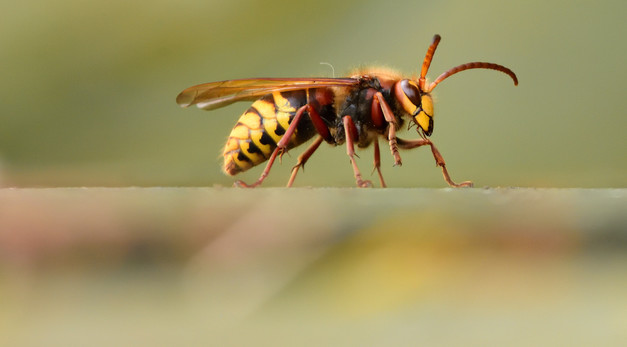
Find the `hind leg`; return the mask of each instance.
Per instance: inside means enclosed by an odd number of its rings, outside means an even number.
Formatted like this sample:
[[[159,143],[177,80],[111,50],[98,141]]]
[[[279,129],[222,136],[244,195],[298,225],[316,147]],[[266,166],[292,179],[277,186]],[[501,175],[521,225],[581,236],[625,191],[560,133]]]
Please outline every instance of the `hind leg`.
[[[252,184],[249,185],[244,182],[240,180],[236,181],[234,185],[239,187],[252,188],[257,186],[261,184],[268,175],[277,156],[277,155],[282,154],[285,150],[304,112],[311,109],[310,105],[308,104],[299,108],[296,113],[293,119],[285,133],[282,137],[277,144],[277,146],[272,153],[264,170],[258,180]]]

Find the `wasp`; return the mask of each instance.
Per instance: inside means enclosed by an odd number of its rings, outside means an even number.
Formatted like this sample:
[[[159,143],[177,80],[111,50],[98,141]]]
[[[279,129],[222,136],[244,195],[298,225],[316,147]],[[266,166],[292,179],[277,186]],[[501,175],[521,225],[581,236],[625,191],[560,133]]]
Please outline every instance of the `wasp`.
[[[472,187],[472,181],[456,183],[450,177],[443,157],[429,137],[434,129],[434,110],[432,92],[436,86],[451,75],[470,69],[492,69],[509,75],[517,86],[518,81],[514,72],[508,68],[497,64],[484,62],[471,62],[454,67],[443,73],[432,82],[427,83],[426,76],[441,36],[435,35],[424,59],[419,77],[405,78],[389,69],[373,68],[356,70],[347,78],[260,78],[231,80],[201,84],[187,88],[178,95],[176,102],[183,107],[194,105],[201,109],[212,110],[240,101],[255,101],[241,116],[229,135],[223,151],[224,161],[223,171],[229,175],[235,175],[267,161],[266,166],[258,180],[250,185],[237,180],[235,186],[254,187],[260,185],[268,175],[277,157],[315,137],[313,143],[298,157],[296,165],[292,169],[287,186],[292,186],[298,172],[324,141],[333,146],[345,145],[358,187],[372,187],[372,182],[363,178],[355,159],[355,145],[362,148],[374,145],[374,168],[377,172],[381,186],[387,187],[381,172],[379,140],[387,141],[395,166],[403,165],[398,149],[411,149],[429,145],[437,166],[441,168],[445,180],[451,187]],[[411,140],[402,139],[396,135],[407,119],[410,128],[415,125],[419,138]]]

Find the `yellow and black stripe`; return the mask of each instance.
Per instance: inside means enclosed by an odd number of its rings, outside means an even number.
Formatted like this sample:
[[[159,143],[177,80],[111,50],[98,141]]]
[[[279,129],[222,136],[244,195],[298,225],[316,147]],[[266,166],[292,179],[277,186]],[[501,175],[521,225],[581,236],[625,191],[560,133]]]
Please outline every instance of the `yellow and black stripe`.
[[[226,174],[233,175],[245,171],[265,161],[269,158],[291,123],[298,109],[309,102],[324,117],[335,117],[333,106],[333,99],[320,101],[318,89],[306,89],[286,92],[274,92],[256,100],[246,112],[241,116],[228,137],[223,153],[224,157],[224,164],[223,169]],[[287,146],[287,150],[297,146],[313,137],[317,133],[307,113],[301,119]]]

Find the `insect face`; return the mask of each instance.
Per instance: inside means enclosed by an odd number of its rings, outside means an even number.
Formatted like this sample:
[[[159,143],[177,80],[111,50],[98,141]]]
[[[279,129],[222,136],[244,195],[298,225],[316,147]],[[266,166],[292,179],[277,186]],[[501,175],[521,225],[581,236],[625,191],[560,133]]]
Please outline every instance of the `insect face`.
[[[396,83],[394,87],[394,92],[396,99],[407,114],[411,115],[412,119],[419,127],[426,136],[430,136],[433,130],[433,101],[430,93],[421,91],[417,81],[403,79]]]
[[[433,115],[434,117],[433,101],[431,95],[428,93],[424,93],[421,97],[421,105],[413,117],[414,120],[422,130],[426,136],[430,136],[433,131],[434,126]]]

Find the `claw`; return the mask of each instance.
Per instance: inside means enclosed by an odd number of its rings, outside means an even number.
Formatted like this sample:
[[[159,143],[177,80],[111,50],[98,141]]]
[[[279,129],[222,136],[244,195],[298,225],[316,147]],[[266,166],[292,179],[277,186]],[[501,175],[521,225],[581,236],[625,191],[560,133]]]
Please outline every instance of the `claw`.
[[[373,186],[372,182],[369,180],[361,180],[357,182],[358,187],[363,188],[372,188]]]
[[[233,187],[242,188],[249,188],[250,186],[241,180],[238,180],[233,183]]]
[[[241,180],[238,180],[234,182],[233,187],[242,188],[255,188],[259,183],[257,182],[253,184],[250,185]]]
[[[465,181],[459,184],[455,184],[454,187],[459,188],[472,188],[474,185],[472,181]]]
[[[285,148],[281,148],[280,150],[279,148],[279,161],[282,165],[282,161],[283,155],[284,155],[288,152],[287,151]]]

